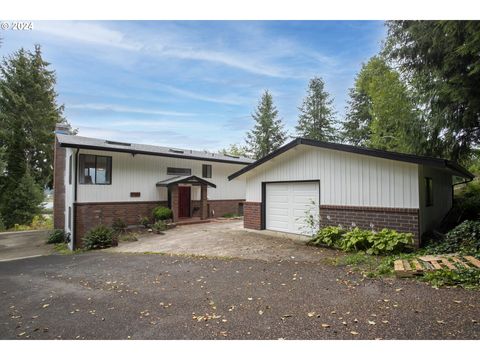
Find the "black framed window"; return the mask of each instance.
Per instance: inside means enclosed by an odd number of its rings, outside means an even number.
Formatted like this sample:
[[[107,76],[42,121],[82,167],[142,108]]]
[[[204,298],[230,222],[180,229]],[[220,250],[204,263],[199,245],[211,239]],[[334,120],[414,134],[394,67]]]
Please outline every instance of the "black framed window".
[[[80,154],[79,159],[79,183],[84,184],[111,185],[112,158],[107,156],[101,156],[86,154]]]
[[[70,155],[69,160],[69,184],[72,184],[72,155]]]
[[[427,207],[432,206],[433,206],[433,182],[432,178],[426,177],[425,180],[425,204]]]
[[[202,177],[205,178],[211,178],[212,176],[212,165],[203,164],[202,167]]]
[[[189,168],[181,168],[167,167],[167,174],[170,175],[191,175],[191,169]]]

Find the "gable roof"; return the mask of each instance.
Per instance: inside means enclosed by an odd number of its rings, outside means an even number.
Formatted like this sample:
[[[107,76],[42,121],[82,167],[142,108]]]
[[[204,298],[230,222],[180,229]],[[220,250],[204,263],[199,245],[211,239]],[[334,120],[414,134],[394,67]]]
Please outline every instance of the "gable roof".
[[[61,147],[66,147],[119,152],[159,156],[180,158],[218,162],[247,165],[253,163],[253,159],[203,151],[190,150],[151,145],[137,144],[113,141],[101,139],[85,137],[74,135],[69,135],[57,133],[56,136]]]
[[[167,187],[171,185],[184,183],[197,184],[203,184],[211,187],[216,188],[216,185],[194,175],[187,175],[185,176],[176,176],[160,181],[156,183],[156,186],[161,187]]]
[[[356,146],[334,143],[320,141],[302,138],[296,138],[296,139],[274,151],[266,156],[230,175],[227,179],[231,180],[263,164],[285,152],[299,145],[304,145],[352,153],[369,156],[404,162],[420,164],[430,166],[444,168],[448,169],[458,176],[472,180],[475,176],[456,162],[440,158],[407,154],[382,150],[365,148]]]

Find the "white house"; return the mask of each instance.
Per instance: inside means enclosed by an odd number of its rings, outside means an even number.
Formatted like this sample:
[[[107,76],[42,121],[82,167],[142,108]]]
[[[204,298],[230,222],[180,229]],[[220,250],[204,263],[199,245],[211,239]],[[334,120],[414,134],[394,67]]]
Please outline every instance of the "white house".
[[[317,215],[320,220],[320,226],[337,225],[374,229],[389,228],[413,233],[419,245],[422,234],[438,225],[452,207],[453,187],[458,183],[472,180],[474,176],[456,163],[443,159],[369,149],[346,145],[322,142],[299,138],[229,176],[230,181],[246,180],[246,191],[244,213],[244,227],[258,230],[267,229],[296,234],[306,232],[305,213]]]
[[[81,240],[86,231],[98,224],[111,225],[115,218],[123,219],[128,225],[139,224],[139,217],[152,217],[152,210],[157,206],[162,205],[171,207],[175,221],[181,221],[221,216],[228,213],[242,214],[245,195],[245,179],[227,180],[228,175],[241,169],[254,161],[247,158],[207,152],[156,146],[135,144],[69,135],[63,129],[57,129],[54,162],[54,227],[65,230],[71,236],[70,248],[81,246]]]

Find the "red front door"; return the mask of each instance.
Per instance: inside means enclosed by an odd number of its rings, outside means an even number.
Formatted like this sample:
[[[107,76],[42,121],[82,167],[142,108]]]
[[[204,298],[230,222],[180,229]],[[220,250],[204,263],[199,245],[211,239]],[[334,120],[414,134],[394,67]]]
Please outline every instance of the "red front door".
[[[179,216],[180,218],[185,217],[190,217],[191,192],[191,187],[179,186],[178,190],[179,192]]]

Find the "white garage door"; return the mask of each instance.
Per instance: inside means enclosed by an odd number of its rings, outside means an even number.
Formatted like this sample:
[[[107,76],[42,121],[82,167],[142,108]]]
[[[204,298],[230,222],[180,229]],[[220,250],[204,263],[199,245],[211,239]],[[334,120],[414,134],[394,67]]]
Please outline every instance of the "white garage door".
[[[295,182],[293,183],[274,183],[266,185],[266,229],[291,233],[300,234],[309,234],[313,231],[308,228],[305,220],[307,211],[318,219],[319,195],[319,182]]]

